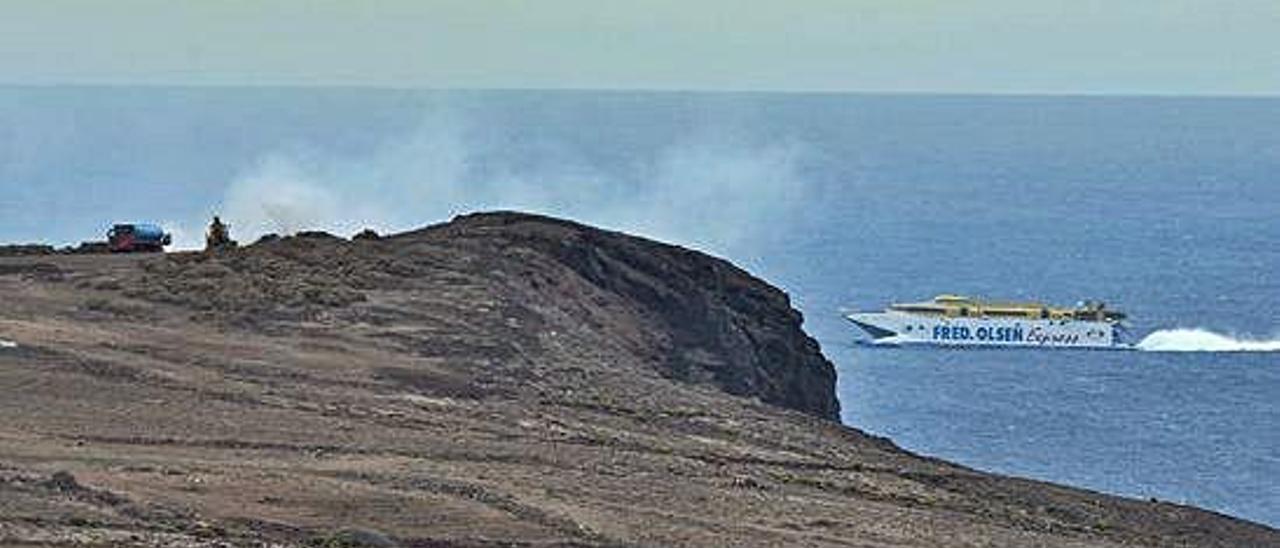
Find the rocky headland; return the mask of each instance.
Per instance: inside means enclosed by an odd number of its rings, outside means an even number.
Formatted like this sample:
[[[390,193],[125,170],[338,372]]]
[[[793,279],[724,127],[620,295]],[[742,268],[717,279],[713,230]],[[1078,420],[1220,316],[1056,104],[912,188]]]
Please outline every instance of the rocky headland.
[[[517,213],[484,213],[408,233],[345,239],[314,232],[215,253],[104,255],[24,251],[0,258],[0,339],[14,343],[0,348],[0,546],[47,546],[1277,546],[1280,531],[1221,515],[1165,502],[1133,500],[977,471],[910,453],[840,423],[834,371],[784,293],[725,261],[690,250],[556,219]]]

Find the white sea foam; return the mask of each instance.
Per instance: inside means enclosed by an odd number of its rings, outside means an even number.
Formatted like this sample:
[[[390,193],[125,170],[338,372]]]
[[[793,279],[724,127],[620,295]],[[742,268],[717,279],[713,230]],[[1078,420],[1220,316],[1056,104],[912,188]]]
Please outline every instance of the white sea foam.
[[[1174,329],[1157,330],[1146,336],[1136,345],[1138,349],[1145,351],[1173,352],[1280,352],[1280,339],[1274,338],[1265,340],[1236,337],[1198,328],[1178,328]]]

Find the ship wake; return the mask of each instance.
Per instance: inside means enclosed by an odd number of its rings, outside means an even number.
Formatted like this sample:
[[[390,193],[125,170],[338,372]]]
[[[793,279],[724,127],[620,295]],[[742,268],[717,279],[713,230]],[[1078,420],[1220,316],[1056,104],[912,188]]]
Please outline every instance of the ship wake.
[[[1167,352],[1280,352],[1280,338],[1262,339],[1254,339],[1237,337],[1197,328],[1162,329],[1151,333],[1137,343],[1136,348],[1144,351]]]

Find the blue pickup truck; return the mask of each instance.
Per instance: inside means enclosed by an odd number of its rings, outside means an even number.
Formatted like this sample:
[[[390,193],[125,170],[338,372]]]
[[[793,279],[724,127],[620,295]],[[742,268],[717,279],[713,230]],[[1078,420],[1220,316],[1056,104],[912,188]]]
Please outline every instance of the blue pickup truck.
[[[108,232],[108,246],[111,252],[119,253],[138,252],[162,252],[163,248],[171,243],[171,235],[167,233],[159,226],[152,224],[116,224]]]

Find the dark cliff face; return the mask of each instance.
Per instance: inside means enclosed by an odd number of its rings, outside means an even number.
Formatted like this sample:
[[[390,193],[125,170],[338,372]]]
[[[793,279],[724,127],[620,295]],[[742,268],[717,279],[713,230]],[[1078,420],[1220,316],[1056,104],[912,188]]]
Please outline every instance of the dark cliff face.
[[[372,316],[387,329],[376,334],[459,363],[518,363],[522,375],[537,365],[567,359],[545,349],[545,334],[591,331],[593,336],[573,340],[577,346],[608,346],[622,341],[630,345],[624,352],[598,355],[598,361],[628,361],[631,366],[652,367],[665,377],[689,383],[715,386],[727,392],[836,421],[840,418],[833,365],[822,356],[816,342],[802,331],[802,319],[784,293],[721,259],[687,249],[567,221],[523,213],[499,212],[465,215],[447,223],[384,238],[350,241],[315,232],[263,243],[232,253],[176,255],[146,265],[147,272],[126,291],[133,297],[180,304],[242,326],[270,328],[270,319],[302,323],[320,318],[336,323],[367,324]],[[390,311],[376,302],[388,292],[418,304]],[[421,332],[418,326],[453,316],[451,331]],[[440,355],[442,335],[456,351]],[[423,300],[452,305],[440,309],[422,304]],[[474,303],[497,302],[496,310]],[[610,363],[599,363],[592,368],[608,369]]]
[[[696,251],[579,224],[527,214],[500,212],[465,216],[444,227],[432,229],[450,231],[464,237],[499,237],[545,253],[598,287],[622,297],[653,317],[667,331],[661,365],[665,375],[682,381],[713,384],[734,395],[760,398],[764,402],[839,421],[839,405],[835,392],[835,369],[821,353],[817,342],[802,331],[802,315],[791,307],[787,294],[723,260]]]

